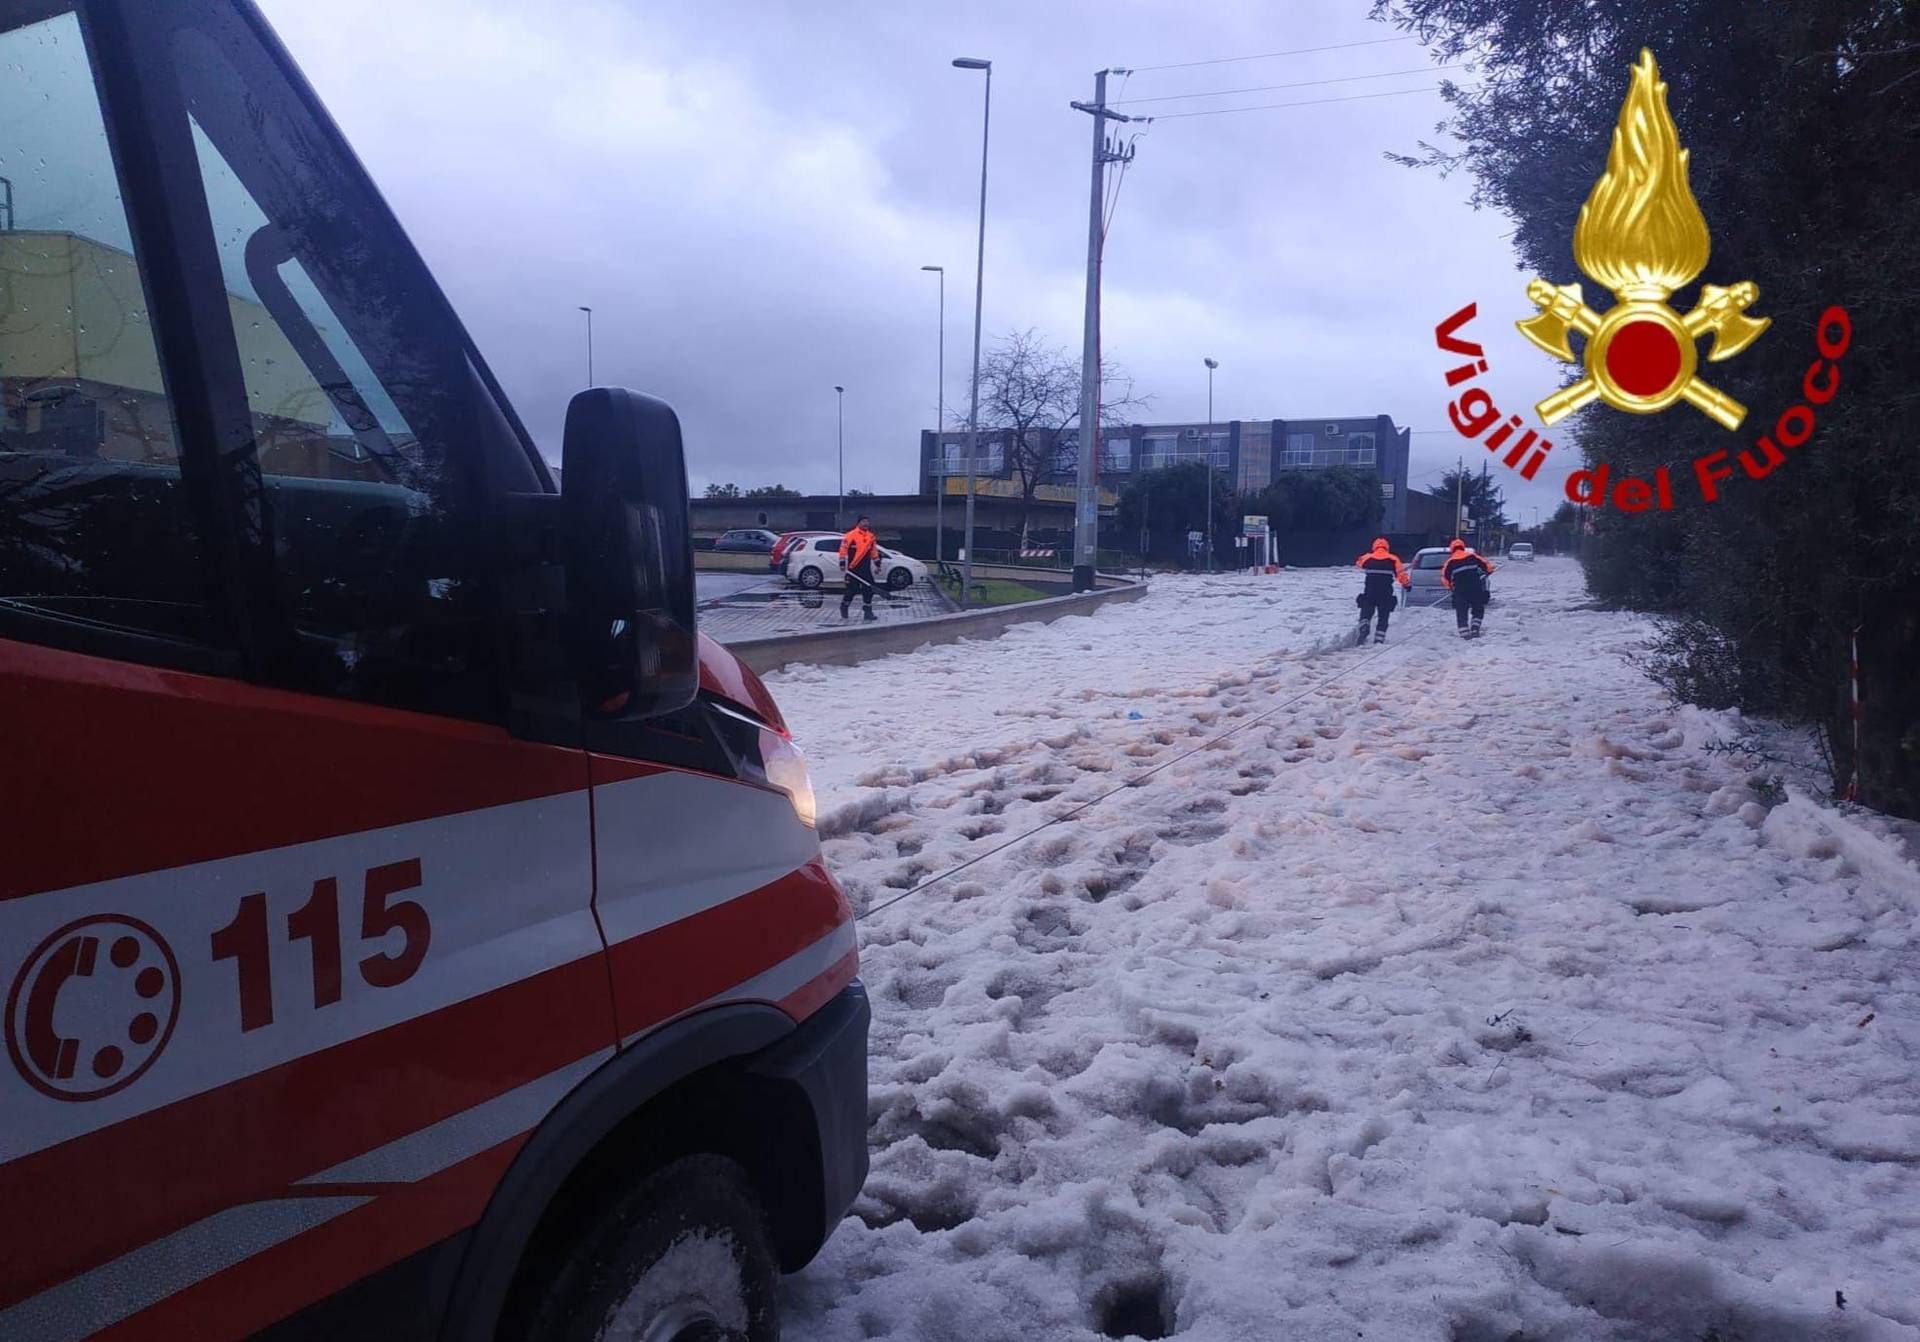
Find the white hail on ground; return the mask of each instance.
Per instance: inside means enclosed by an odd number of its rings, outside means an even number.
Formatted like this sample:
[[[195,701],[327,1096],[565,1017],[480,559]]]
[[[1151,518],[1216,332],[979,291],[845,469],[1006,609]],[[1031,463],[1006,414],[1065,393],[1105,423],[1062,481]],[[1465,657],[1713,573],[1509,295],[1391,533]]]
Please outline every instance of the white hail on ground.
[[[1192,1341],[1281,1337],[1920,1338],[1920,1079],[1919,877],[1896,825],[1753,787],[1737,762],[1701,747],[1739,732],[1736,717],[1671,707],[1625,660],[1652,631],[1639,617],[1589,610],[1570,560],[1503,571],[1486,639],[1462,645],[1446,609],[1396,614],[1387,656],[1326,646],[1350,633],[1356,577],[1341,571],[1165,580],[1141,603],[847,668],[797,668],[770,678],[814,766],[827,856],[859,909],[879,902],[1333,674],[1352,674],[1268,720],[862,924],[863,973],[873,994],[871,1178],[855,1212],[785,1293],[788,1338],[1088,1338],[1164,1328]]]

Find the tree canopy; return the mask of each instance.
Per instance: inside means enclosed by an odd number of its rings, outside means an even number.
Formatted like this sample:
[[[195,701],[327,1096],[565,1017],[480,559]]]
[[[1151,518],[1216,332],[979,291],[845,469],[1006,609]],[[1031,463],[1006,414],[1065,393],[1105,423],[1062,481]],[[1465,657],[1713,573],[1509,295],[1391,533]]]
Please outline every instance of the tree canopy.
[[[1920,277],[1920,210],[1915,209],[1915,163],[1920,161],[1920,5],[1906,0],[1804,0],[1776,5],[1615,0],[1601,7],[1548,0],[1376,0],[1372,13],[1418,36],[1437,59],[1473,61],[1473,83],[1448,85],[1440,140],[1399,156],[1403,161],[1468,175],[1473,201],[1509,216],[1522,263],[1557,285],[1580,280],[1569,246],[1580,207],[1603,170],[1629,67],[1644,46],[1654,53],[1689,166],[1690,186],[1711,231],[1711,255],[1698,283],[1756,282],[1771,329],[1736,358],[1701,369],[1751,412],[1732,434],[1685,405],[1648,417],[1589,407],[1572,422],[1587,460],[1644,480],[1667,465],[1679,495],[1671,512],[1599,510],[1582,552],[1596,596],[1672,616],[1662,653],[1675,692],[1818,726],[1842,784],[1858,765],[1860,798],[1883,809],[1920,817],[1920,696],[1911,691],[1911,668],[1920,664],[1920,482],[1911,445],[1920,439],[1912,334]],[[1844,304],[1854,328],[1838,396],[1818,409],[1818,432],[1764,479],[1737,471],[1716,503],[1702,501],[1690,464],[1705,453],[1750,451],[1801,396],[1822,311]],[[1849,640],[1858,629],[1863,683],[1862,754],[1853,759],[1848,702]],[[1532,314],[1519,293],[1480,294],[1481,308]],[[1684,313],[1699,294],[1691,284],[1669,300]],[[1588,301],[1603,308],[1608,299],[1589,282]]]

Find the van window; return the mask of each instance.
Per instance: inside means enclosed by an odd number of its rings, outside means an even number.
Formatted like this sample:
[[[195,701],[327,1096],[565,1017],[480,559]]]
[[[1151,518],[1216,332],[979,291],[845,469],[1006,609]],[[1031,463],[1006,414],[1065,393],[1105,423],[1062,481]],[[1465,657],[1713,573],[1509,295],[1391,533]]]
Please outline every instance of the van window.
[[[1443,567],[1446,559],[1446,552],[1436,551],[1417,554],[1413,567],[1420,570],[1437,569]]]
[[[268,678],[294,689],[474,719],[498,717],[483,522],[489,489],[538,491],[540,479],[468,355],[464,335],[365,180],[346,170],[325,126],[269,73],[270,62],[243,24],[217,6],[183,3],[174,12],[205,17],[175,31],[174,48],[193,152],[217,250],[245,398],[269,543],[255,547],[251,563],[269,565],[277,606]]]
[[[204,553],[186,506],[173,408],[162,372],[144,283],[80,26],[70,11],[0,31],[0,611],[190,641],[210,640],[213,619]]]

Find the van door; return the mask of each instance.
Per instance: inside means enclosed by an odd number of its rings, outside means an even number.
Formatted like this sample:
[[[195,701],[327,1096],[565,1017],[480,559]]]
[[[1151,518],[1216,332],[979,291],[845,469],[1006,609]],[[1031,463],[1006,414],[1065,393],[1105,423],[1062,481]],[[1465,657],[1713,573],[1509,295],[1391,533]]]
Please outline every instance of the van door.
[[[7,303],[0,329],[0,768],[11,851],[0,869],[0,992],[7,993],[0,1111],[0,1337],[71,1338],[123,1323],[149,1336],[239,1337],[389,1265],[457,1247],[526,1133],[616,1042],[603,947],[593,915],[586,755],[561,715],[533,742],[508,732],[519,686],[503,606],[502,502],[551,483],[443,296],[330,123],[252,10],[229,0],[0,0],[0,120],[10,141],[16,228],[0,237]]]

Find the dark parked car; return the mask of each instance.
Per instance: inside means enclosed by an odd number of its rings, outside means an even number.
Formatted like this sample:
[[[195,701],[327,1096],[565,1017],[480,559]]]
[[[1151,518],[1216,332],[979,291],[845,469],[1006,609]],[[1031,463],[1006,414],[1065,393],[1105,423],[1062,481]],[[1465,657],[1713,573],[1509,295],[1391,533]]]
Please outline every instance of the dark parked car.
[[[777,534],[762,528],[728,530],[713,542],[712,550],[718,552],[770,554],[777,539]]]

